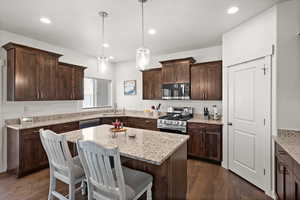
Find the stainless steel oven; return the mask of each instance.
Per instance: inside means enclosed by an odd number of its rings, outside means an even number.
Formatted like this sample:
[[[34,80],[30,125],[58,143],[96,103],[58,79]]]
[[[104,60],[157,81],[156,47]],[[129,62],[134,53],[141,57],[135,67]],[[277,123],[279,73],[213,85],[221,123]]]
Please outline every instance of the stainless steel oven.
[[[162,87],[162,99],[167,100],[189,100],[190,98],[190,84],[188,83],[175,83],[173,84],[163,84]]]

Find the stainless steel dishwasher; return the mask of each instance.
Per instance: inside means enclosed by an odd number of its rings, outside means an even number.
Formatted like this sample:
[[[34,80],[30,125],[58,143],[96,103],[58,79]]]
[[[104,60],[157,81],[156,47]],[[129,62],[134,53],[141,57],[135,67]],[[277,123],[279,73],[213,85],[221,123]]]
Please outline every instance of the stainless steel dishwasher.
[[[90,119],[88,120],[83,120],[79,122],[79,128],[81,129],[86,128],[93,127],[101,125],[101,119]]]

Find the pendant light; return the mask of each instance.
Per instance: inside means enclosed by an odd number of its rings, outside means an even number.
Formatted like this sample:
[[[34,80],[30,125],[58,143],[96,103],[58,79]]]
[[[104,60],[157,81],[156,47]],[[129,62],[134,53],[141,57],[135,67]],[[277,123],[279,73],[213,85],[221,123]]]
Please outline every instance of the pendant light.
[[[102,50],[101,55],[102,56],[98,57],[98,71],[100,68],[101,72],[103,72],[107,69],[109,62],[109,58],[105,56],[105,50],[104,52],[105,46],[105,25],[104,20],[108,15],[108,13],[104,11],[100,11],[102,12],[99,12],[99,16],[102,17],[102,39],[101,48]]]
[[[142,47],[138,48],[136,51],[136,65],[137,69],[141,71],[145,70],[148,66],[150,62],[150,50],[146,48],[145,49],[144,40],[144,3],[148,2],[146,1],[148,0],[137,0],[141,3],[142,19],[142,28],[141,26],[142,34]]]

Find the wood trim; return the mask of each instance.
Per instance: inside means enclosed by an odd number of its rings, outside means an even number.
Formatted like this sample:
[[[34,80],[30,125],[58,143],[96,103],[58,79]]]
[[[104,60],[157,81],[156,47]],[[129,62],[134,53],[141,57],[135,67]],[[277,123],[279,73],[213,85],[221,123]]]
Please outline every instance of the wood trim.
[[[58,62],[58,65],[62,65],[72,67],[79,68],[83,70],[87,69],[87,67],[76,65],[68,63],[62,62]]]
[[[223,61],[221,60],[218,60],[214,61],[204,62],[191,64],[191,67],[196,67],[200,65],[206,64],[219,63],[219,62],[223,63]]]
[[[173,63],[176,62],[174,63],[179,62],[183,62],[187,61],[191,63],[192,64],[196,62],[196,60],[192,57],[189,57],[185,58],[177,59],[162,61],[159,62],[162,64]]]
[[[29,50],[38,51],[42,53],[50,54],[56,57],[61,57],[62,55],[63,54],[59,54],[52,52],[43,50],[36,48],[31,47],[19,44],[11,42],[10,42],[6,44],[2,46],[2,47],[8,51],[9,50],[15,48],[25,48]]]

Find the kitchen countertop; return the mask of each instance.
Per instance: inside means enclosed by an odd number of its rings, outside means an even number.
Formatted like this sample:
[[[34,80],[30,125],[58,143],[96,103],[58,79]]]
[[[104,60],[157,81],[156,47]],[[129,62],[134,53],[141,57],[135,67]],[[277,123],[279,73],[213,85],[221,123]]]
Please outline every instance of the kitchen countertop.
[[[82,113],[71,114],[66,114],[65,117],[61,117],[58,119],[52,119],[50,116],[47,120],[32,122],[34,123],[18,124],[15,123],[11,124],[6,124],[6,127],[17,130],[21,130],[26,129],[40,127],[59,124],[71,122],[81,121],[84,120],[100,118],[111,117],[132,117],[154,119],[158,119],[158,116],[151,115],[147,115],[140,111],[126,111],[125,115],[121,113],[116,114],[110,113],[104,113],[90,114],[90,115]],[[204,119],[201,115],[196,114],[192,119],[188,120],[188,122],[201,123],[214,124],[218,125],[222,125],[222,120],[208,120]]]
[[[222,119],[217,120],[209,119],[204,119],[204,116],[196,114],[192,119],[188,120],[188,122],[199,123],[213,124],[216,125],[223,125]]]
[[[78,139],[93,141],[107,147],[114,147],[118,145],[121,156],[127,157],[138,160],[157,165],[160,165],[167,159],[182,145],[189,139],[189,135],[174,134],[163,132],[147,130],[131,128],[127,128],[127,134],[123,133],[117,133],[117,137],[113,138],[112,136],[112,132],[110,131],[111,125],[103,125],[94,127],[63,133],[66,137],[69,142],[74,142]],[[137,137],[133,138],[129,138],[127,135],[130,133],[135,133]]]
[[[273,136],[273,138],[277,144],[278,144],[300,165],[300,131],[288,130],[278,130],[278,136]]]

